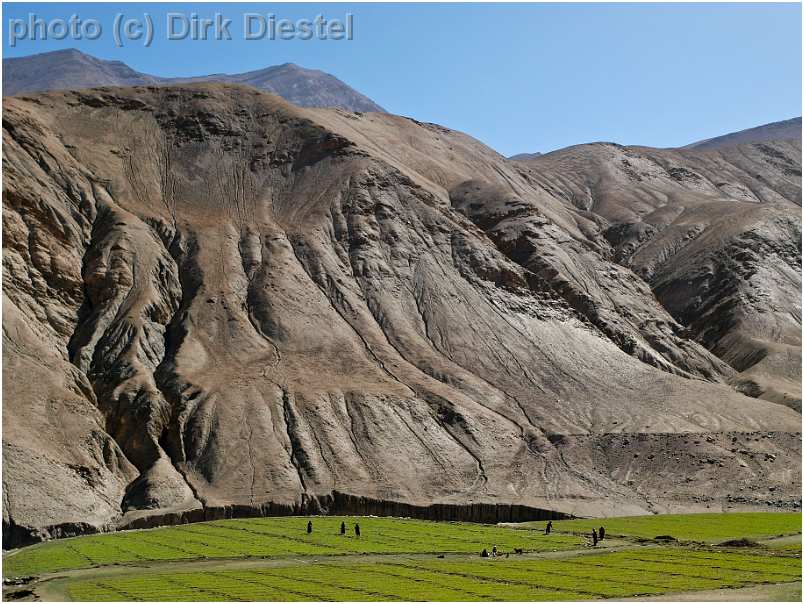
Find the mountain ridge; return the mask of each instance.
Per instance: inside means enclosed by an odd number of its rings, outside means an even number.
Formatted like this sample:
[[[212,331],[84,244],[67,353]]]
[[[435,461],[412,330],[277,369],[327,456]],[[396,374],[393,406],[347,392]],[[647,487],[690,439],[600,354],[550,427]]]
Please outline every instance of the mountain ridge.
[[[682,146],[665,148],[666,150],[681,149],[714,149],[731,146],[777,140],[802,139],[801,121],[801,117],[784,120],[765,124],[699,141]],[[583,145],[606,144],[618,145],[624,147],[634,147],[659,148],[638,144],[627,145],[606,141],[595,141],[587,143],[580,143],[547,152],[520,153],[507,157],[512,161],[526,161],[544,155]]]
[[[766,275],[766,262],[747,253],[739,237],[750,232],[788,266],[801,265],[793,236],[801,217],[793,202],[758,203],[726,193],[744,188],[752,167],[723,161],[722,186],[704,196],[681,166],[603,146],[604,158],[540,156],[538,168],[507,160],[466,134],[388,114],[300,108],[254,88],[210,83],[54,92],[4,99],[4,482],[4,527],[33,540],[59,534],[67,526],[90,532],[168,516],[187,518],[234,511],[308,510],[334,493],[413,505],[519,505],[577,515],[741,508],[800,508],[800,414],[781,404],[743,395],[731,382],[742,372],[695,340],[702,335],[663,308],[641,270],[697,244],[716,256],[722,248],[702,235],[684,239],[674,203],[666,221],[657,220],[667,193],[689,197],[690,212],[704,210],[712,224],[732,215],[745,215],[728,233],[728,266],[713,268],[713,284],[752,299],[771,281],[781,296],[737,309],[749,318],[780,313],[777,301],[794,289],[792,270]],[[796,157],[788,147],[757,148],[743,161],[762,166],[768,185],[752,194],[782,196]],[[631,215],[600,188],[585,195],[597,172],[584,167],[590,161],[636,192]],[[636,262],[628,244],[651,229],[673,241]],[[691,286],[671,271],[666,282],[686,299],[704,291],[696,265]],[[728,321],[715,336],[754,334]],[[706,181],[709,163],[694,167]]]
[[[739,144],[756,143],[777,140],[802,139],[802,117],[791,118],[791,119],[773,122],[718,136],[686,145],[683,149],[715,149]]]
[[[163,85],[210,81],[247,85],[275,94],[302,107],[331,107],[364,112],[371,111],[384,112],[384,109],[334,76],[323,71],[303,68],[294,63],[287,63],[235,74],[216,74],[182,77],[160,77],[136,71],[120,60],[111,61],[100,59],[75,49],[66,49],[22,57],[3,59],[3,95],[8,96],[52,90],[92,88],[108,86]]]
[[[659,301],[707,347],[739,372],[729,381],[746,393],[801,409],[801,346],[798,292],[800,288],[800,255],[795,243],[800,240],[801,185],[800,138],[704,148],[659,149],[602,143],[574,146],[521,162],[533,179],[578,208],[591,212],[605,224],[604,236],[611,243],[617,262],[632,269],[650,284]]]

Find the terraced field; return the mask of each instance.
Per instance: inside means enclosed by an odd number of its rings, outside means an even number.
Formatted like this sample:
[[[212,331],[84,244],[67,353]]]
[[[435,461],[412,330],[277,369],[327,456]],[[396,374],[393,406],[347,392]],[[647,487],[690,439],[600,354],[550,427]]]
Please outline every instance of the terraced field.
[[[660,536],[669,535],[680,541],[695,541],[707,543],[714,543],[737,538],[759,539],[800,533],[802,526],[801,513],[788,512],[784,513],[747,513],[666,515],[612,518],[602,521],[598,519],[587,519],[564,521],[555,524],[555,528],[561,532],[580,533],[588,534],[594,528],[604,525],[609,535],[650,539]],[[525,523],[526,526],[541,527],[545,523]]]
[[[584,521],[555,521],[553,534],[544,535],[544,523],[506,526],[430,522],[387,518],[313,517],[313,533],[306,534],[307,518],[273,518],[233,520],[63,540],[24,549],[4,558],[4,577],[31,574],[38,576],[25,587],[43,599],[68,599],[84,601],[227,601],[232,600],[333,601],[458,600],[554,601],[657,596],[777,584],[786,586],[784,593],[800,594],[801,553],[788,547],[797,543],[795,536],[772,540],[739,550],[693,544],[668,546],[644,540],[643,533],[666,533],[669,525],[685,526],[684,540],[701,542],[715,535],[729,539],[741,537],[744,526],[771,527],[780,534],[800,535],[800,515],[756,514],[724,519],[719,515],[699,515],[698,531],[689,515],[682,523],[674,518],[660,517],[591,521],[594,526],[610,526],[609,535],[634,521],[639,539],[608,538],[594,548],[582,537],[561,532],[586,531]],[[496,545],[502,556],[481,559],[479,551]],[[353,524],[360,522],[361,538],[354,535]],[[339,535],[341,520],[347,524],[347,535]],[[14,599],[11,587],[3,594]]]
[[[800,580],[800,559],[779,557],[770,561],[763,556],[677,551],[672,548],[653,548],[555,559],[512,560],[503,558],[479,560],[433,560],[408,559],[362,564],[349,564],[342,561],[255,570],[185,572],[122,577],[113,579],[76,581],[69,586],[69,595],[76,600],[284,600],[436,600],[459,601],[500,600],[518,601],[581,600],[662,594],[672,592],[741,587],[761,583],[790,582]]]
[[[280,558],[291,556],[331,556],[355,554],[478,553],[495,545],[502,550],[551,551],[576,549],[585,543],[585,539],[570,535],[551,535],[548,539],[539,531],[516,531],[510,528],[466,523],[443,523],[387,518],[360,518],[322,517],[312,518],[314,529],[312,534],[306,534],[307,517],[228,520],[149,530],[133,531],[53,541],[30,547],[7,559],[4,565],[4,576],[33,575],[62,570],[84,568],[103,565],[199,559]],[[362,531],[361,537],[355,537],[353,527],[358,520]],[[342,521],[348,526],[347,535],[340,536],[340,527]]]

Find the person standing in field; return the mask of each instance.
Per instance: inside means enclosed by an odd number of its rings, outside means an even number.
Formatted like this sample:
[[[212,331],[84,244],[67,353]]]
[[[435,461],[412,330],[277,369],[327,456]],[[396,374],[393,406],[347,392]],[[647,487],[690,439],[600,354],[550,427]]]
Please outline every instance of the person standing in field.
[[[307,526],[307,533],[310,534],[311,534],[313,529],[312,526],[312,522],[310,521],[308,521]]]
[[[596,530],[594,528],[592,531],[592,538],[593,546],[596,546],[598,542],[598,535]]]
[[[340,534],[345,536],[346,530],[345,522],[342,521],[340,529]]]
[[[354,529],[356,537],[360,537],[361,533],[360,532],[360,527],[358,523],[356,523]]]
[[[549,535],[551,533],[552,527],[552,522],[553,521],[549,520],[546,526],[545,533]]]
[[[497,557],[497,549],[496,545],[493,545],[492,550],[492,557]]]
[[[599,529],[599,540],[603,541],[605,534],[605,529],[602,525]]]

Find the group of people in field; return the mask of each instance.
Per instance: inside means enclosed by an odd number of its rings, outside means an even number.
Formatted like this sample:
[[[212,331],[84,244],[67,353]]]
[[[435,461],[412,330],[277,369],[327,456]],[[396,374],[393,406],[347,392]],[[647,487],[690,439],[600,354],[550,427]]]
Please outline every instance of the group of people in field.
[[[603,540],[605,536],[605,528],[601,526],[597,529],[592,528],[591,536],[592,542],[592,546],[596,546],[598,542]],[[498,553],[497,545],[493,545],[490,555],[486,547],[482,551],[480,556],[486,558],[490,557],[495,558],[502,554]],[[545,525],[545,534],[549,535],[552,532],[553,524],[551,520]],[[354,533],[356,537],[360,537],[361,532],[359,523],[354,523]],[[340,529],[340,535],[345,536],[347,531],[345,522],[341,522]],[[312,521],[308,521],[307,526],[307,534],[313,533],[313,525]],[[518,554],[523,553],[523,549],[515,548],[514,552]],[[508,552],[504,555],[508,557]]]
[[[356,537],[361,537],[361,531],[359,523],[355,523],[354,528],[354,532]],[[346,530],[346,526],[345,522],[342,522],[340,528],[340,535],[345,536],[347,531]],[[313,531],[313,526],[312,521],[308,521],[307,526],[307,534],[311,534]]]
[[[603,540],[605,536],[605,528],[602,526],[596,531],[593,527],[592,532],[592,542],[593,546],[596,546],[598,542]]]
[[[602,525],[597,529],[592,529],[591,535],[592,545],[596,546],[598,542],[603,540],[605,536],[605,529]],[[552,521],[548,521],[545,530],[545,534],[551,534],[553,524]]]
[[[605,535],[605,528],[601,526],[597,529],[592,528],[591,537],[592,546],[596,546],[598,542],[604,539]],[[485,558],[491,557],[495,558],[501,555],[498,551],[497,546],[493,545],[491,555],[486,548],[483,549],[480,555]],[[545,527],[545,534],[548,535],[552,532],[553,525],[552,521],[548,521]],[[518,554],[522,554],[524,550],[519,548],[514,548],[514,553]],[[505,557],[508,557],[509,553],[505,553]]]

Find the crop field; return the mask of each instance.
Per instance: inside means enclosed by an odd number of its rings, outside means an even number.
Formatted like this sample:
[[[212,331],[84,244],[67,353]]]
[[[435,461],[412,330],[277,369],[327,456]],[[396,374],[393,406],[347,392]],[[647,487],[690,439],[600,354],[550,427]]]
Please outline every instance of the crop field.
[[[710,514],[696,516],[701,520],[696,532],[692,516],[554,522],[554,533],[545,536],[543,522],[499,526],[386,518],[314,517],[312,534],[306,534],[307,518],[268,518],[220,521],[149,530],[74,538],[28,547],[4,558],[3,576],[36,575],[28,584],[40,599],[88,601],[228,601],[269,600],[294,601],[427,601],[550,601],[619,598],[750,587],[785,586],[785,593],[800,593],[801,566],[799,514],[741,514],[733,520]],[[644,534],[671,534],[668,526],[685,527],[686,533],[677,530],[680,540],[699,541],[742,538],[745,525],[754,526],[764,536],[769,530],[775,538],[740,549],[712,547],[698,543],[665,545],[644,540]],[[607,538],[594,549],[585,538],[568,532],[585,530],[585,522],[609,527],[609,535],[626,532],[613,527],[634,522],[635,538]],[[482,559],[478,553],[495,545],[502,556]],[[354,536],[354,522],[360,522],[361,537]],[[341,520],[347,524],[347,535],[339,535]]]
[[[802,517],[800,512],[796,513],[743,513],[666,515],[610,518],[603,521],[597,519],[554,522],[554,529],[560,532],[587,533],[603,524],[607,533],[613,536],[635,537],[649,539],[659,536],[669,535],[680,541],[694,541],[708,543],[716,543],[731,539],[742,538],[757,539],[802,533]],[[529,526],[540,527],[545,523],[524,523]]]
[[[389,518],[360,518],[361,537],[355,537],[353,529],[356,519],[336,517],[313,517],[314,529],[311,535],[306,534],[307,517],[228,520],[149,530],[90,536],[49,542],[27,548],[4,561],[4,576],[33,575],[56,571],[104,565],[197,559],[268,558],[295,556],[325,556],[359,554],[460,553],[479,554],[484,547],[490,551],[493,545],[508,552],[517,547],[530,552],[577,549],[585,541],[577,536],[556,534],[547,538],[539,531],[520,531],[505,527],[465,523],[430,522]],[[347,524],[347,535],[339,535],[341,521]]]
[[[170,599],[193,600],[442,600],[455,601],[498,600],[577,600],[663,594],[671,592],[741,587],[754,584],[797,581],[801,575],[800,559],[790,557],[766,558],[762,556],[679,551],[674,548],[645,548],[595,555],[574,556],[560,559],[513,560],[504,558],[488,559],[436,560],[404,559],[366,564],[346,564],[340,561],[256,570],[185,572],[78,581],[69,586],[69,595],[76,600],[159,600]]]

